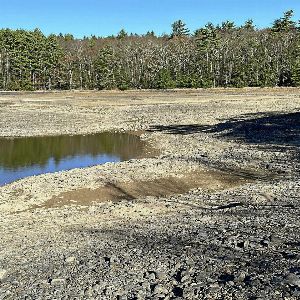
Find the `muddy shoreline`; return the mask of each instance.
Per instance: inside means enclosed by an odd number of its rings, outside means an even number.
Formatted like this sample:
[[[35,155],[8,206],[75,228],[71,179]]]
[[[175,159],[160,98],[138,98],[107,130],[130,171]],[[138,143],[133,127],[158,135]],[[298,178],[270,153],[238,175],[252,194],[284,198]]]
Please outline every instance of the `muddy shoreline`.
[[[156,152],[150,157],[27,178],[0,188],[0,299],[249,299],[298,299],[300,295],[299,201],[300,189],[300,155],[299,147],[300,115],[300,89],[261,89],[225,90],[209,90],[100,92],[20,93],[6,94],[0,93],[0,137],[12,137],[69,134],[88,134],[107,131],[137,132]],[[118,201],[112,201],[109,192],[118,197]],[[164,189],[177,192],[163,193]]]

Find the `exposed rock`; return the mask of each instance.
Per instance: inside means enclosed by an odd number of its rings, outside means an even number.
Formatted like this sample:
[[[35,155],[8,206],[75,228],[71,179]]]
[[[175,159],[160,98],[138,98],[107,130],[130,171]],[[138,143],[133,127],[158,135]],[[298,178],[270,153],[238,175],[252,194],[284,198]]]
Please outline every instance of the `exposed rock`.
[[[7,100],[11,104],[0,109],[0,136],[16,136],[88,133],[104,131],[128,131],[136,129],[143,131],[141,137],[159,151],[144,158],[27,178],[0,188],[0,266],[0,299],[176,299],[299,299],[299,243],[300,239],[299,198],[300,193],[299,148],[296,142],[299,131],[300,90],[276,90],[254,89],[233,90],[205,90],[156,92],[140,91],[142,100],[132,103],[128,97],[137,92],[118,93],[114,92],[93,93],[83,92],[65,102],[65,94],[53,93],[42,95],[21,94]],[[128,197],[95,202],[93,196],[103,199],[103,186]],[[268,134],[262,134],[255,126],[268,127]],[[186,188],[185,174],[194,189]],[[284,137],[277,136],[279,130]]]
[[[68,257],[65,259],[65,260],[67,264],[72,264],[76,263],[76,257],[72,256]]]
[[[7,275],[8,275],[8,271],[5,269],[0,269],[0,282],[6,279]]]
[[[285,282],[291,286],[295,286],[300,288],[300,275],[297,275],[292,273],[288,275],[287,276],[285,280]]]

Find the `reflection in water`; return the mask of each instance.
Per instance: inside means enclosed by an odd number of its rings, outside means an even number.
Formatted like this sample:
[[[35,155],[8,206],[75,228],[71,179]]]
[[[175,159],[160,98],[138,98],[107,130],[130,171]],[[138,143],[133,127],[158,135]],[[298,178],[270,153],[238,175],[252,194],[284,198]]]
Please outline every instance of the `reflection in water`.
[[[137,157],[142,153],[145,145],[137,136],[123,133],[103,133],[94,135],[68,136],[40,137],[20,138],[11,139],[5,138],[0,138],[0,185],[6,184],[25,177],[30,176],[56,172],[69,169],[86,167],[109,162],[115,162],[127,160]]]

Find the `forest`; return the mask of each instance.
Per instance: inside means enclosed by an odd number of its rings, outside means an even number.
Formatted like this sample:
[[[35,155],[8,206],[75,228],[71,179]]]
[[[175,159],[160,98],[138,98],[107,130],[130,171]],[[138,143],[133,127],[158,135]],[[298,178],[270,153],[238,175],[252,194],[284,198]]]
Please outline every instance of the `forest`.
[[[45,35],[38,29],[32,31],[4,29],[0,29],[0,90],[59,90],[82,89],[159,89],[182,88],[239,87],[257,87],[296,86],[300,85],[300,21],[296,22],[293,18],[293,10],[284,13],[282,17],[275,20],[270,28],[257,29],[252,20],[247,20],[243,26],[236,26],[234,22],[226,21],[218,25],[210,23],[192,33],[181,19],[171,25],[171,33],[158,36],[152,31],[143,35],[129,34],[123,29],[116,36],[102,37],[93,36],[76,39],[71,34]]]

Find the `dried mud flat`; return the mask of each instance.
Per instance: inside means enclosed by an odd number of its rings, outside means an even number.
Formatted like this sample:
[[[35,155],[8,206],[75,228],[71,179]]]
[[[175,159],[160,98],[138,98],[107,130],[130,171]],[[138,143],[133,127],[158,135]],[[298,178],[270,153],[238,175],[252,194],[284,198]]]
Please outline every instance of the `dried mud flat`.
[[[300,89],[265,89],[217,90],[168,91],[164,92],[146,91],[110,92],[0,93],[0,136],[6,137],[90,133],[105,131],[135,131],[157,151],[146,158],[27,178],[0,188],[0,299],[300,299],[300,213],[299,209],[300,181],[300,136]]]

